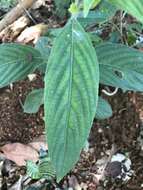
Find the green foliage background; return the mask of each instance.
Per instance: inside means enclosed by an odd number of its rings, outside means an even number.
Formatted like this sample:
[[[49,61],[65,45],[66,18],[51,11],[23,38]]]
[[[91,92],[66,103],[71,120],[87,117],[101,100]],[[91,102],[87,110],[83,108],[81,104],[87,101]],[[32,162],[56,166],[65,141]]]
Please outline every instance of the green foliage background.
[[[15,5],[17,1],[18,0],[0,0],[0,9],[7,10],[11,7]]]

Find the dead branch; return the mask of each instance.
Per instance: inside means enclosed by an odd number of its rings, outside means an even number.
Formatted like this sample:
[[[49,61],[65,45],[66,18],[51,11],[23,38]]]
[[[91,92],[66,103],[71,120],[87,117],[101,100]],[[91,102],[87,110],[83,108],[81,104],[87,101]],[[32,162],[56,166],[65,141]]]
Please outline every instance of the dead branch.
[[[14,7],[11,11],[6,14],[4,18],[0,21],[0,32],[6,27],[11,24],[25,12],[25,9],[27,9],[31,7],[36,0],[23,0],[19,2],[16,7]]]
[[[19,34],[25,29],[30,22],[30,19],[26,16],[24,15],[8,26],[6,28],[0,32],[0,40],[3,42],[10,42],[14,41]]]

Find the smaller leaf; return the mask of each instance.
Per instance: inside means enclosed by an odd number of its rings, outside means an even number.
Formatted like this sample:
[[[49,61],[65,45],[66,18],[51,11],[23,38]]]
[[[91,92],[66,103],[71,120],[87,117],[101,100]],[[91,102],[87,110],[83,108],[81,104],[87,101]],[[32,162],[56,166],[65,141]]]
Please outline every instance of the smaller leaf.
[[[76,3],[72,3],[70,6],[69,11],[71,14],[77,14],[79,12],[78,5],[77,7]]]
[[[101,1],[102,0],[94,0],[92,5],[91,9],[95,8]]]
[[[142,91],[143,91],[143,55],[142,51],[120,44],[112,43],[105,43],[101,44],[96,47],[96,51],[100,65],[100,83],[103,84],[115,87],[121,88],[125,90]]]
[[[46,153],[46,156],[43,157],[39,159],[39,161],[36,165],[35,163],[31,161],[27,161],[27,175],[31,177],[33,179],[42,179],[40,178],[51,179],[53,177],[55,177],[55,171],[50,160],[50,159]]]
[[[39,170],[38,165],[37,165],[32,161],[27,161],[26,165],[27,171],[27,175],[31,177],[33,179],[38,179],[42,176],[39,175]]]
[[[50,41],[48,37],[42,36],[44,37],[40,37],[37,42],[35,46],[36,49],[39,50],[39,51],[41,54],[44,60],[47,61],[49,57],[50,53],[50,49],[51,49],[50,45]]]
[[[37,68],[43,73],[45,73],[47,64],[46,62],[47,62],[49,57],[51,48],[50,45],[50,39],[48,37],[42,36],[44,37],[40,37],[37,42],[35,46],[36,49],[40,51],[38,52],[40,52],[42,57],[44,61],[43,64],[42,64]]]
[[[115,14],[117,9],[116,6],[115,6],[107,1],[103,0],[102,0],[98,7],[97,6],[96,10],[89,11],[89,12],[85,19],[84,16],[82,12],[78,15],[78,20],[82,26],[86,27],[91,24],[95,24],[105,22],[112,18]]]
[[[43,103],[44,100],[43,99],[44,90],[42,89],[37,89],[33,90],[32,92],[30,92],[26,98],[23,108],[25,113],[34,113],[38,112],[38,111],[40,107]]]
[[[84,17],[86,17],[87,16],[89,11],[91,8],[95,8],[100,2],[102,0],[84,0]]]
[[[28,74],[33,73],[38,66],[43,62],[40,52],[35,49],[31,47],[26,45],[22,45],[13,43],[8,43],[6,44],[1,44],[0,47],[0,88],[4,87],[14,82],[25,78]]]
[[[100,120],[108,118],[112,116],[112,109],[110,105],[106,100],[101,97],[99,97],[98,102],[97,109],[95,117],[98,119],[102,119]]]

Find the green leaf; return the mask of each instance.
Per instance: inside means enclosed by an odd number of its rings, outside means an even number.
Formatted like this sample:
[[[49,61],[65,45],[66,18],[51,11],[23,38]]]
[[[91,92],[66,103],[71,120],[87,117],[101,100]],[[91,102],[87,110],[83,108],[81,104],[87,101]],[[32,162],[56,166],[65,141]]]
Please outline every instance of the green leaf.
[[[50,41],[48,37],[43,36],[39,38],[35,46],[36,49],[40,52],[42,56],[46,63],[47,59],[48,60],[50,53],[51,48],[50,43]]]
[[[61,18],[65,16],[66,15],[68,11],[67,11],[71,2],[71,0],[54,0],[54,4],[55,2],[57,16],[61,17]]]
[[[40,51],[38,52],[40,52],[42,57],[44,60],[43,64],[39,66],[38,70],[39,69],[42,73],[45,73],[47,64],[46,63],[48,60],[50,53],[51,48],[50,43],[50,41],[48,37],[43,36],[39,38],[35,46],[36,49]]]
[[[79,14],[78,19],[78,20],[82,26],[86,26],[92,24],[100,23],[108,21],[109,19],[113,17],[116,12],[116,6],[115,6],[107,1],[106,0],[102,0],[98,7],[93,11],[89,11],[89,12],[85,19],[84,16],[82,12]]]
[[[27,95],[23,108],[25,113],[37,113],[40,107],[44,102],[43,98],[44,96],[44,89],[36,89],[34,90]]]
[[[102,0],[93,0],[92,6],[91,7],[92,9],[96,7],[101,1]],[[90,0],[88,0],[88,1],[89,1]]]
[[[39,173],[39,170],[38,165],[37,165],[32,161],[27,161],[26,164],[27,171],[27,175],[31,177],[33,179],[39,179],[41,177]]]
[[[46,157],[40,158],[40,161],[38,165],[39,169],[39,172],[42,177],[42,178],[51,179],[52,176],[54,179],[55,175],[55,171],[51,162],[50,158],[48,156],[44,156]]]
[[[98,97],[99,73],[98,63],[95,50],[87,34],[83,29],[76,19],[71,19],[60,34],[56,40],[49,59],[45,80],[45,97],[44,99],[45,113],[46,131],[49,151],[49,155],[52,163],[55,169],[58,181],[72,168],[79,158],[80,152],[83,147],[86,140],[88,136],[95,114]]]
[[[97,5],[98,4],[99,4],[101,0],[84,0],[84,17],[86,17],[87,16],[90,9],[96,7]]]
[[[110,105],[106,100],[101,97],[99,97],[98,102],[96,114],[96,118],[98,119],[102,119],[100,120],[108,118],[112,116],[112,109]]]
[[[100,83],[107,85],[113,86],[114,87],[118,87],[123,89],[126,90],[143,91],[143,54],[141,51],[125,46],[126,45],[108,43],[104,43],[96,47],[96,50],[98,58],[100,69]]]
[[[15,0],[0,0],[0,9],[4,11],[7,11],[11,8],[16,5],[17,1]]]
[[[79,9],[76,3],[72,3],[70,6],[69,11],[72,15],[76,15],[79,11]]]
[[[40,64],[43,62],[40,52],[29,46],[16,44],[10,43],[12,44],[4,44],[0,45],[0,88],[1,88],[11,83],[19,80],[24,78],[29,74],[33,72],[38,66]]]
[[[33,161],[27,161],[26,165],[27,169],[27,175],[31,177],[33,179],[42,179],[40,178],[50,179],[54,177],[55,177],[55,172],[50,160],[48,156],[47,155],[39,159],[39,161],[36,165]]]
[[[108,0],[111,2],[117,6],[119,6],[117,7],[126,11],[135,17],[140,21],[143,23],[143,0]]]

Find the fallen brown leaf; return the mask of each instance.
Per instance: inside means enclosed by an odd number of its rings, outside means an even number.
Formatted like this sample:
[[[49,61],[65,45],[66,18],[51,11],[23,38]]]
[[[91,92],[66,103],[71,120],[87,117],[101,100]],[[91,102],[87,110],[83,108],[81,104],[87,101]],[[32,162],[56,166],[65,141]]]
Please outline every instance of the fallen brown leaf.
[[[47,31],[48,27],[46,24],[40,23],[42,24],[38,24],[34,26],[28,27],[23,31],[17,39],[16,42],[21,43],[22,43],[26,44],[31,42],[32,40],[34,44],[37,42],[38,38],[42,35]]]
[[[47,146],[45,135],[42,135],[37,138],[33,139],[33,142],[29,143],[28,145],[32,146],[32,147],[38,151],[42,148],[42,149],[47,150],[48,148],[48,144]]]
[[[15,143],[11,144],[7,144],[1,147],[0,150],[5,157],[10,160],[14,162],[19,166],[21,166],[26,165],[26,161],[28,160],[32,160],[34,162],[38,161],[38,153],[35,149],[28,145],[26,145],[19,143]]]

